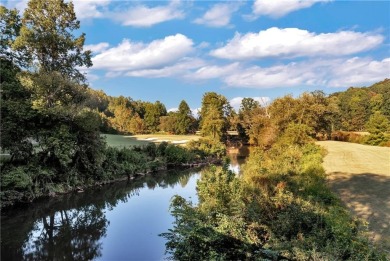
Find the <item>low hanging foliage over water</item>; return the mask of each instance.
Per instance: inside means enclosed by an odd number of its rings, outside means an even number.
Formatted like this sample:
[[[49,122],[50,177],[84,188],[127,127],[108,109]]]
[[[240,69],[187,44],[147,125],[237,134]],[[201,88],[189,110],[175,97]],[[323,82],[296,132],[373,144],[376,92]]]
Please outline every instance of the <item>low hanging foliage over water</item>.
[[[304,126],[290,125],[268,152],[258,148],[252,152],[243,168],[243,175],[237,176],[225,167],[212,167],[204,171],[198,183],[199,204],[195,205],[176,195],[172,200],[171,211],[175,219],[174,227],[168,232],[160,235],[167,239],[166,248],[174,260],[374,260],[385,260],[385,256],[370,243],[365,234],[366,229],[364,223],[351,217],[334,194],[326,186],[324,170],[321,165],[324,151],[313,143],[308,135],[305,143],[294,139],[297,134],[291,130],[303,130],[299,135],[304,135]]]

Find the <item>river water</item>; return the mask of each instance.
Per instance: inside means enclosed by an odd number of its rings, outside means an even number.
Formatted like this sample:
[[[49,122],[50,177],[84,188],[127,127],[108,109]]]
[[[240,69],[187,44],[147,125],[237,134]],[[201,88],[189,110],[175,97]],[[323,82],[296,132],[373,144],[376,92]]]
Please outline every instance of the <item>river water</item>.
[[[169,211],[170,200],[175,195],[179,195],[197,204],[196,183],[201,174],[197,170],[182,170],[159,173],[128,182],[120,182],[89,190],[79,193],[73,193],[39,201],[19,209],[8,210],[1,213],[1,260],[138,260],[163,260],[165,256],[165,240],[157,235],[168,231],[174,220]],[[238,172],[242,159],[232,156],[231,169]]]

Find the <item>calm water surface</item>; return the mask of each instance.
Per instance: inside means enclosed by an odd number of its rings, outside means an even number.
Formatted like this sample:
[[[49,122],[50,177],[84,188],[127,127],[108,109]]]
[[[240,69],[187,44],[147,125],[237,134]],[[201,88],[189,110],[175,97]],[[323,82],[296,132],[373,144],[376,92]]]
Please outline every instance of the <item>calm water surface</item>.
[[[110,185],[76,194],[66,195],[32,204],[26,208],[17,210],[10,210],[2,213],[1,222],[1,260],[123,260],[162,260],[165,256],[165,240],[157,235],[172,227],[173,218],[170,214],[169,209],[170,200],[176,193],[197,203],[196,188],[196,182],[200,174],[194,171],[177,171],[163,174],[159,173],[130,183],[122,182]]]
[[[170,200],[176,194],[197,203],[196,184],[201,174],[197,171],[189,170],[160,173],[130,182],[121,182],[86,191],[82,193],[64,195],[55,198],[45,199],[20,209],[9,210],[1,212],[1,260],[127,260],[163,260],[165,256],[165,240],[157,235],[168,231],[174,220],[169,211]],[[232,155],[231,168],[238,173],[242,158]]]

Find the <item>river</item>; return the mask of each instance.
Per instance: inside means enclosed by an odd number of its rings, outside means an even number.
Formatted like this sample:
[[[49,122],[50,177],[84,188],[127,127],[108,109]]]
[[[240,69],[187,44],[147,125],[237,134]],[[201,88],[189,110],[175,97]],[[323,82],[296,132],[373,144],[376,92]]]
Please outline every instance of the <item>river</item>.
[[[1,260],[138,260],[163,260],[165,256],[165,239],[157,235],[168,231],[174,220],[169,211],[170,199],[176,194],[197,203],[196,183],[200,176],[200,172],[195,170],[183,170],[159,173],[128,182],[120,182],[84,191],[83,193],[73,193],[52,198],[40,200],[22,208],[3,211],[1,218]],[[242,160],[232,157],[231,169],[238,172]]]

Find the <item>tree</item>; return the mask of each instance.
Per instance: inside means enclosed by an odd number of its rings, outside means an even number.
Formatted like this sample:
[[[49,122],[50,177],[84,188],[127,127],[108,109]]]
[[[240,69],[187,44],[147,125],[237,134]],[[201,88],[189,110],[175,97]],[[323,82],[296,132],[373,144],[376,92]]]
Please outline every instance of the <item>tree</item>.
[[[17,74],[20,73],[20,69],[11,61],[0,58],[0,90],[1,88],[0,96],[1,116],[0,133],[1,147],[12,155],[12,160],[21,161],[27,161],[33,152],[33,146],[30,138],[33,132],[34,125],[33,121],[36,116],[36,111],[31,109],[31,93],[24,88],[17,79]]]
[[[165,116],[167,113],[165,106],[159,101],[154,102],[156,103],[150,103],[150,102],[145,104],[145,115],[144,120],[147,128],[150,133],[157,132],[160,122],[160,118],[161,116]]]
[[[201,119],[200,124],[201,132],[203,136],[208,136],[220,140],[224,138],[227,128],[227,122],[226,117],[231,111],[231,107],[226,98],[222,95],[220,95],[214,92],[208,92],[203,95],[202,104],[200,115]]]
[[[37,62],[38,70],[48,73],[57,72],[74,80],[85,81],[85,76],[77,69],[82,66],[88,67],[92,66],[91,57],[91,51],[84,51],[83,49],[85,38],[85,33],[75,39],[72,33],[79,29],[80,25],[75,14],[72,2],[66,3],[62,0],[54,0],[50,1],[42,0],[31,0],[25,10],[20,31],[20,36],[16,38],[13,47],[17,50],[23,50],[25,47],[32,56],[30,63]]]
[[[178,118],[177,113],[174,112],[170,112],[166,115],[168,116],[161,116],[160,118],[160,122],[159,129],[162,131],[172,134],[177,134]]]
[[[179,134],[187,134],[189,133],[194,120],[192,116],[192,113],[190,108],[186,102],[185,100],[182,100],[179,105],[179,109],[177,113],[176,133]]]
[[[369,120],[366,125],[366,130],[370,132],[370,134],[367,139],[367,143],[373,145],[379,145],[388,141],[390,137],[385,133],[389,131],[390,131],[390,121],[381,112],[377,111],[369,118]]]
[[[9,61],[15,65],[19,67],[26,66],[31,57],[24,47],[21,47],[18,52],[12,49],[15,39],[19,36],[22,25],[18,10],[10,10],[3,6],[0,6],[0,36],[1,34],[0,43],[0,56],[5,60]]]

